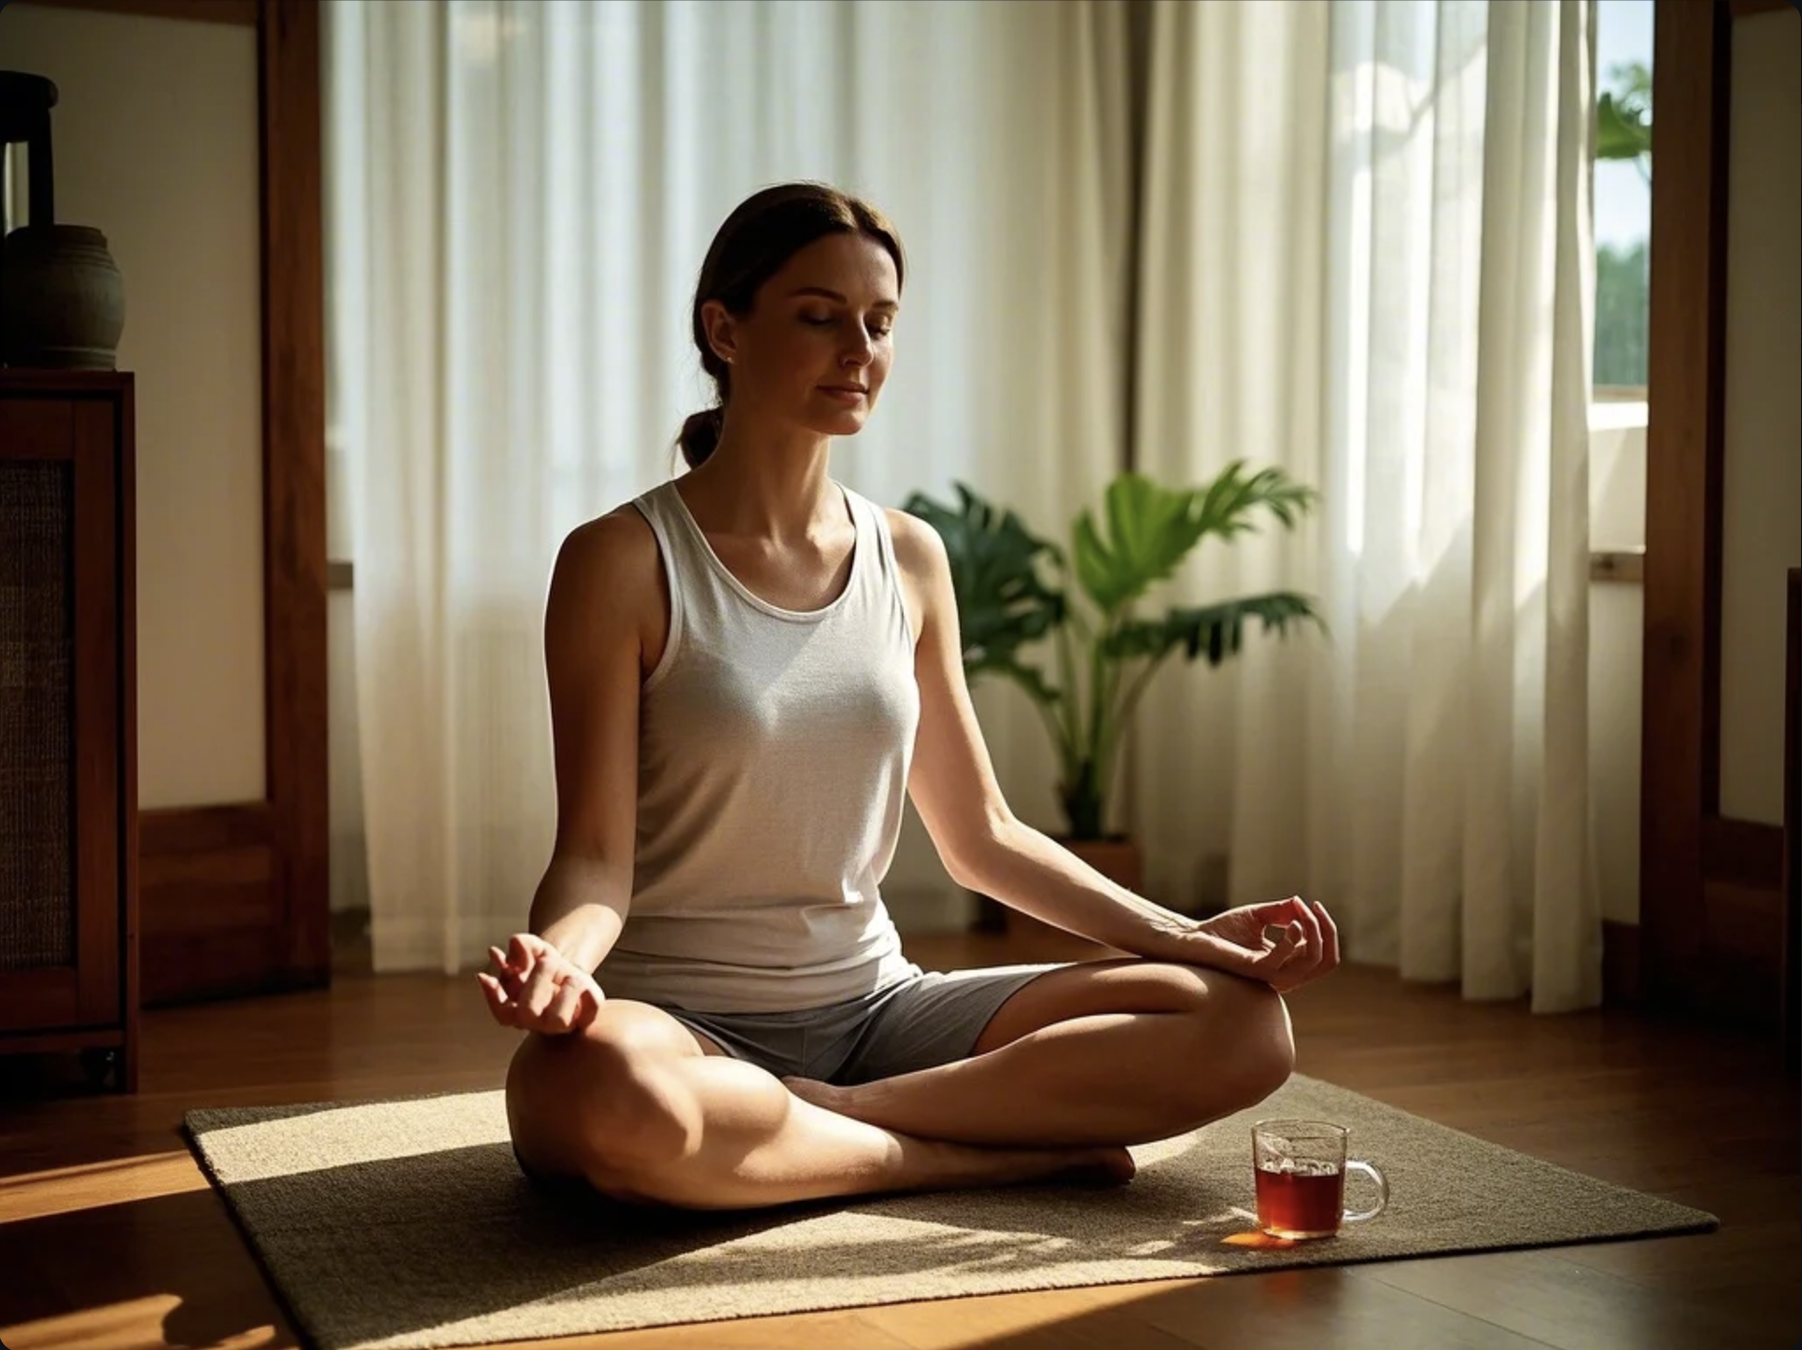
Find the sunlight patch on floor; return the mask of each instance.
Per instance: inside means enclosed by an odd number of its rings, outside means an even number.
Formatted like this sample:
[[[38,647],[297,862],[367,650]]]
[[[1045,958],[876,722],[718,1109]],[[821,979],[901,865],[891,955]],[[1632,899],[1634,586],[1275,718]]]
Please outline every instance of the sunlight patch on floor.
[[[163,1330],[169,1318],[181,1307],[182,1299],[175,1294],[163,1294],[134,1299],[4,1327],[4,1343],[9,1350],[141,1350],[167,1345]],[[276,1328],[263,1325],[216,1341],[217,1350],[253,1350],[277,1340]]]
[[[0,1179],[0,1224],[38,1219],[104,1205],[108,1206],[207,1189],[209,1185],[190,1152],[181,1150],[46,1170]],[[19,1350],[17,1343],[8,1340],[8,1350]]]

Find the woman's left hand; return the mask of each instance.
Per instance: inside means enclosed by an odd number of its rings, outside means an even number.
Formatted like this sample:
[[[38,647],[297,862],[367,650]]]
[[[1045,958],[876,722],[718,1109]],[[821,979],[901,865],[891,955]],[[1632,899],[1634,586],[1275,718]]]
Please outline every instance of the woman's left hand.
[[[1193,946],[1195,954],[1186,958],[1194,963],[1264,982],[1283,993],[1330,973],[1340,962],[1338,930],[1323,906],[1294,896],[1283,900],[1241,906],[1199,923],[1181,935],[1185,945]],[[1272,927],[1282,930],[1274,939],[1265,934]]]

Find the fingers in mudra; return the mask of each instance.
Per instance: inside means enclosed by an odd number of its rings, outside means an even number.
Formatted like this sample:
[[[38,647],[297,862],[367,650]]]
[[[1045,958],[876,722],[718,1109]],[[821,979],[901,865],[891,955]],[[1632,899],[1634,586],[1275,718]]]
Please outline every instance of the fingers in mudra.
[[[1271,963],[1282,987],[1293,987],[1336,969],[1340,959],[1337,929],[1321,902],[1308,903],[1296,896],[1281,904],[1298,915],[1280,926],[1274,939],[1269,937],[1270,926],[1266,928],[1267,960]]]
[[[550,1010],[550,1017],[559,1027],[569,1030],[579,1030],[593,1020],[598,1010],[598,1002],[591,989],[572,980],[563,985],[556,997]]]
[[[493,971],[479,972],[477,977],[496,1020],[507,1026],[553,1034],[575,1031],[584,1028],[597,1015],[602,995],[592,981],[574,967],[515,935],[505,951],[490,946],[489,953]]]
[[[502,1026],[518,1026],[518,1009],[507,989],[495,976],[486,972],[478,972],[476,976],[492,1015]]]
[[[515,938],[506,953],[491,945],[489,955],[493,970],[478,972],[477,979],[497,1020],[505,1025],[524,1028],[531,1023],[528,975],[532,968],[530,956]]]

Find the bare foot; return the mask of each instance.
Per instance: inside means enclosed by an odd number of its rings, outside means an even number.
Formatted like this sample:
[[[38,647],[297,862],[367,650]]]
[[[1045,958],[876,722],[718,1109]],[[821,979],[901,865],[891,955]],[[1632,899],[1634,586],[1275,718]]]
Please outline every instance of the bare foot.
[[[1126,1147],[1107,1145],[1059,1148],[997,1147],[944,1143],[948,1157],[954,1157],[971,1169],[970,1180],[985,1180],[997,1183],[1053,1178],[1121,1185],[1134,1179],[1136,1164]],[[791,1094],[815,1106],[855,1119],[863,1119],[858,1113],[858,1090],[800,1077],[786,1077],[781,1080]]]
[[[1136,1173],[1136,1163],[1128,1149],[1123,1146],[1099,1146],[1078,1150],[1083,1156],[1064,1175],[1073,1180],[1088,1181],[1107,1184],[1124,1184],[1131,1181]]]
[[[929,1140],[915,1140],[922,1168],[920,1180],[927,1189],[1002,1186],[1038,1181],[1060,1181],[1080,1184],[1117,1186],[1131,1181],[1137,1168],[1126,1147],[1100,1146],[1049,1149],[990,1147]]]

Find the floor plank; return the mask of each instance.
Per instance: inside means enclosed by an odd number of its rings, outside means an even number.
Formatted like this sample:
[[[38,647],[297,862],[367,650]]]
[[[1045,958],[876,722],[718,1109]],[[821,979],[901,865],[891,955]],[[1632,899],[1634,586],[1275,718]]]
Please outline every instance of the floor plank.
[[[1478,1260],[1447,1258],[1402,1262],[1371,1268],[1369,1278],[1562,1350],[1669,1350],[1748,1343],[1732,1310],[1663,1287],[1638,1284],[1542,1251],[1497,1253]]]
[[[1768,1043],[1614,1011],[1536,1018],[1521,1004],[1467,1004],[1448,988],[1406,984],[1387,971],[1350,967],[1291,999],[1303,1071],[1512,1149],[1719,1214],[1722,1230],[1703,1236],[940,1301],[543,1342],[540,1350],[1289,1350],[1664,1350],[1788,1350],[1802,1332],[1802,1103]],[[299,1341],[217,1195],[208,1186],[179,1133],[183,1112],[197,1106],[356,1099],[498,1086],[513,1040],[489,1021],[470,978],[374,975],[349,969],[330,990],[155,1011],[144,1016],[140,1094],[117,1098],[0,1060],[0,1341],[11,1350],[159,1350],[204,1346],[285,1350]],[[909,941],[914,959],[939,968],[1061,958],[1073,951],[1057,943],[959,935]]]
[[[1543,1343],[1478,1317],[1369,1278],[1354,1267],[1329,1267],[1264,1275],[1185,1282],[1135,1305],[1134,1315],[1158,1328],[1189,1338],[1196,1350],[1318,1350],[1322,1347],[1383,1347],[1387,1350],[1546,1350]]]

